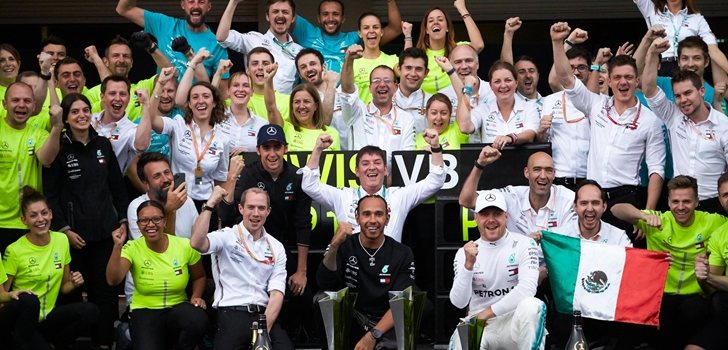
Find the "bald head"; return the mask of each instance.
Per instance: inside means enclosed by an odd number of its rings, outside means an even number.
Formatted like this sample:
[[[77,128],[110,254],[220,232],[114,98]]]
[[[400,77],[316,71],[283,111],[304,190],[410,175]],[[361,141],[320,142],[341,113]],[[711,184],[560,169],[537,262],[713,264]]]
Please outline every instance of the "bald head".
[[[524,168],[524,176],[528,179],[529,183],[530,191],[534,192],[538,195],[548,195],[555,176],[555,171],[552,157],[548,154],[544,152],[536,152],[529,157],[526,168]]]
[[[472,75],[477,76],[479,67],[478,54],[476,50],[471,46],[466,44],[464,45],[457,45],[451,52],[449,56],[451,63],[462,80],[465,76]]]

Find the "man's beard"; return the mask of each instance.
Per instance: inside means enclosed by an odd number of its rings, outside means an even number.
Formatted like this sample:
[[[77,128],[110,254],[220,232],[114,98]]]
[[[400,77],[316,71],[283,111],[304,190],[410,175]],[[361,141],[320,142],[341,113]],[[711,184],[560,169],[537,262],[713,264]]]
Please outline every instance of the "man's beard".
[[[166,204],[167,196],[167,192],[168,191],[163,188],[159,188],[157,189],[153,189],[151,194],[153,194],[154,199],[158,201],[162,204],[164,205]]]
[[[188,14],[186,17],[186,21],[191,27],[195,28],[199,28],[205,25],[205,19],[206,21],[205,15],[202,15],[199,23],[195,23],[190,20],[190,16]]]

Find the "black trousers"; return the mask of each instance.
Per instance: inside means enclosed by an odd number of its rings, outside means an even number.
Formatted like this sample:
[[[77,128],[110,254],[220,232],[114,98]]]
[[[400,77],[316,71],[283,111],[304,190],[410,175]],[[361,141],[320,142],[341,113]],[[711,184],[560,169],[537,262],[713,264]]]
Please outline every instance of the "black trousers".
[[[187,302],[183,302],[170,308],[160,309],[136,309],[131,312],[131,321],[130,325],[133,348],[141,350],[148,349],[161,349],[193,350],[202,338],[206,329],[208,321],[205,311]]]
[[[258,320],[259,314],[224,308],[218,308],[217,313],[217,323],[218,329],[214,341],[214,349],[219,350],[235,350],[250,349],[252,338],[252,322]],[[293,350],[294,347],[285,331],[284,331],[276,321],[271,328],[270,334],[272,348],[278,350]]]
[[[38,318],[40,307],[40,303],[36,295],[21,294],[18,300],[13,300],[0,309],[0,327],[4,339],[12,339],[12,341],[3,341],[0,348],[24,350],[51,350],[49,343],[53,345],[55,349],[70,349],[75,342],[76,338],[82,335],[88,335],[90,327],[96,322],[99,312],[95,305],[88,303],[75,303],[57,306],[48,314],[45,320],[39,322]]]
[[[660,329],[657,333],[657,338],[652,342],[656,349],[683,349],[686,345],[694,342],[693,340],[696,336],[703,328],[710,317],[710,304],[709,300],[697,294],[693,295],[668,295],[663,295],[660,313]]]
[[[94,325],[95,333],[93,337],[98,345],[112,345],[114,337],[114,323],[118,318],[118,297],[120,288],[109,286],[106,281],[106,267],[113,248],[113,241],[110,237],[101,241],[89,242],[81,249],[71,249],[72,260],[71,265],[71,270],[81,272],[85,283],[81,288],[77,288],[69,297],[63,299],[72,302],[78,302],[82,300],[81,296],[82,290],[87,292],[88,300],[97,306],[99,311],[99,321]]]

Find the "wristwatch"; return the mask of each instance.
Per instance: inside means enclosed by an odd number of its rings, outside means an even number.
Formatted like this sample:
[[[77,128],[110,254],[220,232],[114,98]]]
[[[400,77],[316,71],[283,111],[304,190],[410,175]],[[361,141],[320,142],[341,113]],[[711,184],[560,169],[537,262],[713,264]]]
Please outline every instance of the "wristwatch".
[[[374,338],[378,341],[381,340],[383,333],[379,330],[375,328],[373,328],[370,332]]]
[[[207,210],[211,212],[215,211],[214,210],[214,207],[210,206],[207,205],[207,203],[203,203],[202,208],[201,206],[201,211],[203,211]]]

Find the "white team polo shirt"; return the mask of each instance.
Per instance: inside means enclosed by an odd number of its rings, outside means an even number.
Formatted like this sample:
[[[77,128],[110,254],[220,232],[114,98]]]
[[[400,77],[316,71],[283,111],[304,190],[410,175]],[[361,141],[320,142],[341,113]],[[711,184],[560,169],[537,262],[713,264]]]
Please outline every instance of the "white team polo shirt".
[[[652,111],[637,102],[634,107],[626,109],[622,115],[618,115],[614,107],[614,99],[590,92],[581,81],[576,78],[574,88],[566,90],[568,98],[578,110],[582,111],[590,121],[590,146],[587,165],[587,177],[596,181],[606,188],[610,188],[625,185],[640,185],[639,170],[642,159],[646,161],[649,175],[655,173],[664,178],[664,167],[666,155],[664,140],[662,132],[662,123]]]
[[[624,247],[632,247],[632,243],[626,234],[625,231],[602,221],[599,233],[590,239],[587,239],[582,236],[579,228],[578,217],[577,215],[573,219],[549,231],[571,237],[579,238],[586,241],[588,240],[606,244],[614,245]]]
[[[514,96],[515,96],[516,100],[520,100],[522,102],[530,103],[534,104],[540,115],[542,109],[543,103],[543,98],[541,94],[537,92],[537,98],[533,99],[531,99],[522,94],[518,91],[517,90]]]
[[[247,56],[248,52],[257,47],[263,47],[267,49],[271,52],[279,66],[274,78],[274,86],[277,91],[290,95],[296,80],[297,70],[295,64],[295,56],[304,48],[293,41],[292,37],[288,34],[288,41],[284,43],[279,42],[269,29],[264,35],[254,31],[243,33],[231,29],[225,41],[218,43],[224,48],[228,48],[245,54],[245,62],[247,66]]]
[[[427,127],[427,120],[425,108],[428,100],[431,96],[423,91],[421,88],[411,93],[410,96],[405,96],[399,88],[398,88],[393,97],[393,104],[402,110],[409,112],[415,119],[415,133],[418,134],[422,133]]]
[[[667,124],[670,134],[670,142],[675,171],[675,175],[688,175],[696,178],[698,183],[698,195],[700,200],[717,197],[718,193],[716,183],[721,174],[726,171],[728,164],[728,118],[710,105],[706,103],[710,111],[708,119],[696,124],[681,112],[675,103],[667,99],[665,94],[660,88],[654,97],[647,99],[652,110]]]
[[[587,174],[587,161],[589,148],[590,134],[589,123],[584,114],[573,106],[573,104],[563,91],[549,95],[543,98],[543,108],[541,112],[541,119],[545,115],[553,115],[552,126],[547,132],[548,138],[552,145],[553,159],[557,177],[572,177],[585,178]]]
[[[229,141],[230,150],[239,147],[245,148],[246,152],[255,152],[257,144],[257,135],[261,127],[268,124],[268,121],[254,114],[248,108],[249,118],[243,125],[238,123],[235,117],[232,113],[230,107],[225,110],[226,118],[224,121],[216,125],[216,130],[225,135]]]
[[[573,191],[561,185],[551,185],[549,200],[544,207],[534,210],[530,204],[529,197],[530,188],[527,186],[507,186],[498,190],[504,193],[508,209],[508,216],[507,227],[509,231],[527,234],[542,230],[548,230],[554,227],[561,225],[576,216],[573,210],[573,203],[575,195]]]
[[[354,149],[360,149],[365,146],[370,145],[378,146],[387,152],[387,165],[391,163],[392,152],[403,150],[415,150],[415,117],[409,112],[401,109],[393,104],[388,114],[382,115],[372,102],[366,105],[358,98],[358,94],[355,90],[353,94],[343,92],[339,94],[342,106],[342,117],[348,128],[352,128],[352,132],[349,136]]]
[[[91,124],[96,132],[101,136],[106,137],[110,141],[116,156],[122,174],[125,173],[131,161],[137,153],[134,147],[135,136],[137,125],[127,118],[126,114],[118,121],[103,125],[101,123],[104,111],[92,114],[91,120]]]
[[[201,254],[206,255],[212,254],[212,267],[215,284],[213,307],[217,308],[222,307],[249,305],[268,306],[269,293],[276,289],[285,295],[286,281],[286,253],[283,245],[263,229],[263,235],[255,242],[252,236],[242,224],[231,227],[227,227],[207,234],[210,246],[208,251]],[[245,244],[240,238],[241,231]],[[268,259],[268,263],[260,262]]]
[[[162,133],[170,137],[171,155],[171,165],[173,173],[185,173],[188,195],[195,200],[207,200],[210,196],[214,187],[214,181],[226,181],[229,159],[228,140],[223,132],[217,132],[214,128],[204,136],[204,142],[198,125],[193,121],[188,125],[180,114],[172,118],[162,118],[164,125]],[[197,153],[203,152],[213,135],[215,136],[201,159],[200,164],[203,171],[202,182],[196,185],[194,171],[197,165]],[[197,144],[197,152],[194,148],[193,131]]]
[[[671,47],[662,54],[662,58],[678,57],[677,44],[688,36],[700,36],[708,45],[717,44],[716,38],[702,14],[698,13],[688,15],[687,6],[674,15],[666,6],[658,12],[655,11],[655,7],[652,0],[633,0],[644,18],[648,29],[655,25],[660,25],[665,29],[666,37],[670,43]]]
[[[537,132],[539,125],[540,117],[535,104],[523,102],[516,97],[514,107],[508,120],[506,121],[499,111],[496,100],[494,99],[488,103],[479,105],[471,110],[471,120],[476,129],[480,130],[481,141],[485,143],[492,143],[497,135],[507,135],[513,133],[518,134],[524,131],[529,130]]]
[[[479,91],[477,96],[473,96],[471,100],[471,110],[481,104],[485,104],[495,100],[495,96],[490,86],[489,82],[480,79]],[[440,92],[447,96],[450,100],[453,107],[451,118],[451,124],[455,122],[458,104],[459,103],[457,95],[452,85],[449,85],[438,92]],[[481,143],[480,130],[475,129],[475,132],[469,135],[469,143]]]

